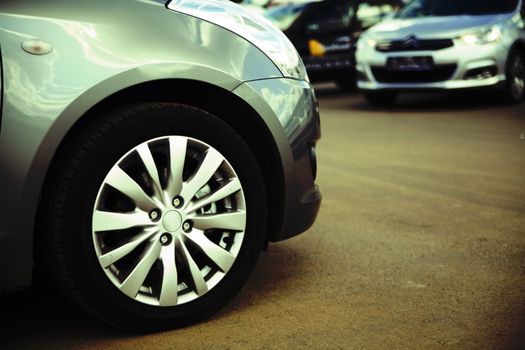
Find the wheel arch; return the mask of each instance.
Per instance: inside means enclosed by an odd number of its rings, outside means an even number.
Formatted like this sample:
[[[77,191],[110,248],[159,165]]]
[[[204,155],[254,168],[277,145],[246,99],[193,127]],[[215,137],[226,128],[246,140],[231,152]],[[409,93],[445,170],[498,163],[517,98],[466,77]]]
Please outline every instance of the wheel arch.
[[[96,116],[108,110],[135,103],[150,102],[166,102],[186,104],[203,110],[216,116],[225,122],[237,132],[246,143],[253,153],[262,172],[267,194],[268,203],[267,242],[272,232],[280,232],[283,224],[284,198],[284,172],[280,155],[277,146],[270,130],[261,116],[246,102],[226,89],[205,82],[186,79],[160,79],[141,83],[127,87],[112,94],[97,103],[80,116],[64,135],[52,157],[47,170],[41,192],[45,191],[48,176],[56,165],[61,153],[87,124],[96,122]],[[35,256],[38,256],[38,232],[35,232],[34,242],[35,246]],[[39,204],[37,211],[36,219],[37,227],[41,209]]]

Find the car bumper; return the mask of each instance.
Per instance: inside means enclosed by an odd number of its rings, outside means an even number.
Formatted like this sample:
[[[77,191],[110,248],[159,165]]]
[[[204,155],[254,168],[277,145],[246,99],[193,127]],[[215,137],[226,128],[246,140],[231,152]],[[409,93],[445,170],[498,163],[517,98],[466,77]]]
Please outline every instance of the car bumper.
[[[334,54],[329,54],[320,57],[308,56],[302,56],[306,68],[309,76],[312,81],[321,80],[328,80],[346,78],[349,74],[353,74],[355,71],[355,56],[354,51],[350,53]]]
[[[454,46],[446,49],[435,51],[416,51],[383,53],[371,48],[360,49],[357,53],[357,60],[358,88],[365,90],[423,90],[427,89],[450,90],[484,88],[497,86],[505,81],[505,66],[508,48],[503,44],[493,44],[478,46],[468,46],[455,42]],[[402,73],[389,71],[386,68],[388,57],[413,57],[415,56],[429,56],[433,58],[435,69],[431,72],[418,72]]]
[[[269,241],[278,241],[286,239],[305,231],[314,223],[320,206],[322,195],[315,182],[317,166],[315,152],[316,144],[320,137],[320,122],[318,106],[312,86],[308,82],[283,78],[252,81],[244,83],[234,90],[234,93],[250,104],[253,109],[262,117],[275,139],[283,170],[284,184],[284,208],[281,228],[274,232],[270,232]]]

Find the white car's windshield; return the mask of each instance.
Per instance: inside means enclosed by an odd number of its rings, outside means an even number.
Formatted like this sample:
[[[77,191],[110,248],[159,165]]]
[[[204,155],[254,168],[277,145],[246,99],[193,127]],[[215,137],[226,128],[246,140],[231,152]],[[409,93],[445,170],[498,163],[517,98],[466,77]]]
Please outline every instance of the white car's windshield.
[[[395,17],[401,19],[436,16],[448,16],[471,15],[481,15],[500,14],[513,12],[516,8],[518,4],[518,0],[413,0],[404,7]]]

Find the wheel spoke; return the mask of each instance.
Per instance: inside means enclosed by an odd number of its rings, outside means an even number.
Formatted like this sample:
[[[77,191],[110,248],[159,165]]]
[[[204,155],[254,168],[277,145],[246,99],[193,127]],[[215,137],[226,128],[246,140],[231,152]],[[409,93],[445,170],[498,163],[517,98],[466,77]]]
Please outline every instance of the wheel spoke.
[[[135,298],[144,282],[152,267],[155,262],[159,257],[161,249],[161,245],[158,241],[154,241],[148,248],[147,250],[133,270],[122,284],[120,287],[120,290],[127,295],[133,298]]]
[[[187,182],[183,184],[181,195],[188,203],[195,195],[210,179],[224,160],[220,153],[215,150],[210,148],[207,152],[205,157],[195,175]]]
[[[118,166],[114,166],[106,178],[105,183],[109,185],[128,197],[133,200],[136,206],[148,212],[157,207],[157,205],[129,175],[125,172]]]
[[[147,213],[139,211],[128,213],[118,213],[95,210],[93,215],[92,228],[94,232],[103,231],[108,231],[125,229],[139,226],[143,226],[145,227],[153,225]]]
[[[221,187],[217,190],[209,195],[194,202],[190,203],[187,209],[187,212],[192,212],[197,210],[205,206],[213,203],[223,199],[238,191],[242,188],[239,179],[233,177],[228,183]]]
[[[207,292],[208,288],[200,270],[192,257],[187,249],[183,240],[179,240],[183,257],[186,263],[192,279],[196,293],[200,296]]]
[[[245,229],[246,221],[246,213],[242,211],[238,211],[234,212],[206,215],[198,215],[190,217],[194,224],[194,227],[202,230],[213,229],[211,228],[222,229],[227,229],[232,230],[241,231]]]
[[[222,248],[211,241],[204,235],[202,231],[195,230],[186,236],[189,239],[195,244],[200,247],[204,254],[214,262],[223,272],[227,272],[231,267],[235,261],[235,257],[230,253]]]
[[[161,258],[163,266],[163,274],[161,291],[159,301],[160,306],[169,306],[177,304],[178,294],[177,287],[178,289],[178,278],[176,265],[175,260],[175,249],[172,245],[164,248],[161,253]]]
[[[170,196],[173,197],[179,194],[182,190],[183,174],[186,153],[187,143],[187,139],[182,137],[173,137],[169,139],[170,159],[170,173],[167,190]]]
[[[99,257],[99,260],[104,269],[106,268],[124,257],[130,253],[147,239],[157,232],[157,230],[149,230],[138,235],[134,237],[128,242],[121,246]]]
[[[162,187],[160,181],[157,167],[155,163],[151,152],[148,145],[145,143],[139,145],[136,149],[144,165],[153,184],[153,188],[155,193],[159,199],[162,199],[161,192],[162,194]]]

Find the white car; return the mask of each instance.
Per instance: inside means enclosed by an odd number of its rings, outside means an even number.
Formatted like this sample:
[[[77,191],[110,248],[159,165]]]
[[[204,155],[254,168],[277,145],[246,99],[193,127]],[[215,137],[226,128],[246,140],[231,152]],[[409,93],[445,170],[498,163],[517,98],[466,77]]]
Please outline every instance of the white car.
[[[372,105],[388,105],[394,103],[399,92],[425,89],[452,90],[480,88],[498,88],[507,101],[517,102],[523,99],[525,88],[525,12],[523,0],[503,0],[499,1],[485,0],[474,1],[468,0],[412,0],[393,17],[369,29],[359,40],[356,53],[358,86],[364,93],[366,99]]]

